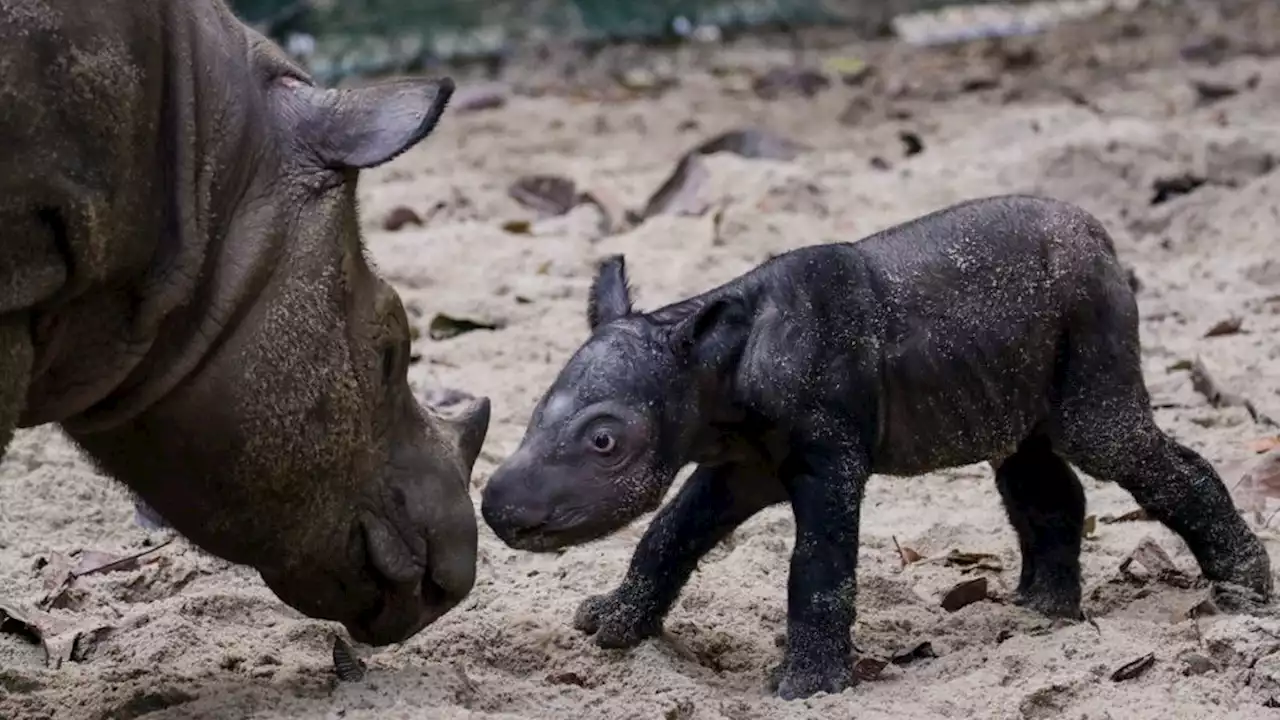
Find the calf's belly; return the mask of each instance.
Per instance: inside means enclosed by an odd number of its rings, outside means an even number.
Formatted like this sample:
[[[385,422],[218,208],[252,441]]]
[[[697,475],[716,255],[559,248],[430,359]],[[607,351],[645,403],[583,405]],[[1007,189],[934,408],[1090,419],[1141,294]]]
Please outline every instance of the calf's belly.
[[[909,475],[1008,457],[1049,413],[1051,368],[1047,362],[1037,362],[1029,366],[993,365],[975,361],[951,366],[948,373],[905,372],[888,382],[882,400],[873,470],[878,473]]]

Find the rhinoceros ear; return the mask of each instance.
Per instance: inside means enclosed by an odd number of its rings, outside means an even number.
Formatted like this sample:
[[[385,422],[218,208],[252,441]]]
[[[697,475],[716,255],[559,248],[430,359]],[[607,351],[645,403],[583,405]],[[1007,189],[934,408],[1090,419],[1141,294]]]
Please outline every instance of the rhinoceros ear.
[[[625,258],[621,255],[613,255],[606,258],[599,266],[596,277],[591,287],[588,302],[588,326],[593,330],[599,326],[628,315],[633,310],[625,267]]]
[[[669,337],[673,351],[680,357],[706,367],[719,369],[741,352],[750,333],[751,323],[747,308],[742,299],[733,295],[725,295],[704,303],[671,329]]]
[[[307,85],[295,84],[294,88],[305,100],[297,130],[302,140],[327,167],[363,169],[383,164],[404,152],[426,137],[438,123],[455,89],[454,80],[447,77],[438,80],[416,79],[386,81],[358,88],[338,90],[320,90]]]

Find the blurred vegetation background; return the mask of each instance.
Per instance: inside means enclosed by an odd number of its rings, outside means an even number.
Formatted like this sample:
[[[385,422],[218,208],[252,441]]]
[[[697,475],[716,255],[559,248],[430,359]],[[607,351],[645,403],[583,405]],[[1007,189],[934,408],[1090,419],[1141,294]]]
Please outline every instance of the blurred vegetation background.
[[[789,31],[815,27],[841,27],[856,37],[874,38],[892,35],[894,17],[951,6],[990,4],[990,0],[231,0],[240,15],[286,46],[292,54],[304,59],[319,81],[332,82],[350,75],[416,71],[434,65],[497,58],[521,48],[562,44],[590,47],[629,42],[666,43],[719,40],[746,33]],[[1092,6],[1108,6],[1123,0],[1061,0],[1051,3],[1014,0],[999,5],[1075,5],[1077,12],[1088,12]],[[1008,20],[1003,27],[970,29],[967,34],[1013,34],[1027,30],[1025,20]]]

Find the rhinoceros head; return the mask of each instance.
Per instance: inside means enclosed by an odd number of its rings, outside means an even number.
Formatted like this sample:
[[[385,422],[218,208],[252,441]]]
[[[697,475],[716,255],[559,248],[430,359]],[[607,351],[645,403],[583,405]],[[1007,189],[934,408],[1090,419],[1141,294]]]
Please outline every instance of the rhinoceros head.
[[[399,296],[369,265],[357,221],[356,172],[387,162],[430,134],[453,91],[452,80],[390,80],[354,89],[321,89],[270,52],[260,59],[259,84],[239,95],[240,109],[261,124],[255,141],[240,149],[234,167],[245,176],[238,198],[214,197],[212,203],[227,213],[219,247],[238,249],[217,266],[200,312],[221,313],[225,330],[185,381],[123,427],[76,437],[109,473],[125,481],[175,528],[210,553],[256,568],[278,597],[310,617],[341,621],[356,640],[376,645],[402,641],[441,616],[469,593],[475,576],[477,525],[469,491],[470,475],[489,425],[489,400],[476,398],[450,414],[417,403],[407,382],[411,329]],[[231,297],[218,298],[222,284],[243,288]],[[216,130],[218,118],[204,119]]]

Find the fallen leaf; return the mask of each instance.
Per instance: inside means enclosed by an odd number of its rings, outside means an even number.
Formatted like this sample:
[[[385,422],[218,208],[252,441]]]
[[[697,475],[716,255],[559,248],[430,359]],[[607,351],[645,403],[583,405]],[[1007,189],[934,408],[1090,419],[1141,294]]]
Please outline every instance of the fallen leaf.
[[[895,536],[891,536],[900,558],[901,566],[905,568],[908,565],[919,561],[923,558],[918,552],[911,548],[900,545]]]
[[[1280,708],[1280,699],[1274,696],[1272,696],[1262,703],[1263,707],[1272,708]]]
[[[1191,84],[1197,95],[1198,102],[1203,105],[1210,104],[1219,100],[1234,96],[1239,93],[1238,89],[1228,84],[1205,80],[1192,80]]]
[[[1135,548],[1122,562],[1119,569],[1122,574],[1135,579],[1139,579],[1130,572],[1129,568],[1136,562],[1147,570],[1152,579],[1178,587],[1190,587],[1192,583],[1174,564],[1162,547],[1157,544],[1151,537],[1147,536],[1140,541]]]
[[[854,664],[853,672],[854,677],[861,681],[871,681],[877,679],[881,673],[889,663],[882,659],[868,656],[864,656],[857,659]]]
[[[441,410],[472,401],[475,397],[466,391],[444,387],[439,387],[431,390],[424,394],[423,402],[434,409]]]
[[[1098,518],[1094,515],[1088,515],[1084,520],[1082,531],[1082,537],[1094,540],[1098,522]]]
[[[1280,447],[1267,452],[1252,462],[1241,475],[1240,479],[1231,488],[1231,493],[1237,505],[1241,510],[1261,512],[1266,509],[1266,500],[1271,499],[1280,499]]]
[[[558,216],[566,213],[578,204],[579,196],[575,183],[571,180],[560,176],[540,174],[522,176],[514,181],[508,190],[508,195],[521,204],[534,210],[545,216]]]
[[[28,613],[12,605],[0,603],[0,633],[19,634],[31,642],[40,643],[42,633]]]
[[[133,569],[138,566],[137,560],[96,550],[84,550],[79,553],[76,566],[72,574],[78,577],[87,574],[104,571],[102,569],[119,570]]]
[[[1188,676],[1201,675],[1219,670],[1218,666],[1214,661],[1207,657],[1198,653],[1190,653],[1180,658],[1184,664],[1183,674]]]
[[[1231,316],[1213,324],[1205,333],[1203,337],[1208,338],[1224,336],[1236,334],[1241,331],[1243,324],[1243,318],[1239,316]]]
[[[893,656],[890,661],[896,665],[906,665],[921,659],[930,659],[938,657],[929,641],[925,641],[918,644],[909,650],[903,652]]]
[[[1152,206],[1165,203],[1180,196],[1190,194],[1206,183],[1207,179],[1189,173],[1185,173],[1180,175],[1157,178],[1152,184],[1152,196],[1149,202]]]
[[[423,222],[420,216],[411,208],[404,206],[398,206],[390,211],[383,221],[383,229],[392,232],[397,231],[410,224],[418,226],[422,226]]]
[[[1110,679],[1115,682],[1119,682],[1137,678],[1146,672],[1154,664],[1155,658],[1154,653],[1149,653],[1122,666],[1111,674]]]
[[[702,215],[708,208],[708,204],[699,197],[701,189],[710,181],[710,174],[703,161],[696,154],[689,154],[680,160],[673,172],[650,198],[638,215],[641,220],[662,214],[683,215]]]
[[[144,559],[174,542],[172,537],[159,544],[126,556],[120,556],[98,551],[88,550],[82,551],[77,565],[71,574],[73,578],[77,578],[96,573],[133,570],[154,559]]]
[[[1280,435],[1262,438],[1250,442],[1248,446],[1251,451],[1258,454],[1265,453],[1272,450],[1280,449]]]
[[[829,57],[823,61],[823,70],[831,74],[840,76],[843,83],[847,85],[857,85],[864,81],[871,73],[871,66],[860,58],[844,56],[846,57]]]
[[[506,232],[513,234],[527,235],[532,233],[532,224],[526,220],[511,220],[503,223],[501,227]]]
[[[943,559],[943,565],[957,567],[969,567],[999,571],[1004,569],[997,556],[989,553],[968,552],[952,549]]]
[[[1105,515],[1099,518],[1099,522],[1106,524],[1111,524],[1124,522],[1143,521],[1152,520],[1146,510],[1142,508],[1137,509],[1115,516]]]
[[[482,86],[472,85],[456,90],[450,100],[449,111],[456,114],[501,108],[507,103],[507,87],[497,84]]]
[[[341,681],[353,682],[362,680],[365,676],[367,667],[365,662],[359,658],[352,647],[336,633],[333,636],[332,657],[336,674]]]
[[[958,584],[948,591],[941,600],[941,607],[949,612],[954,612],[970,604],[986,599],[988,590],[986,577],[978,577]]]
[[[742,128],[724,132],[705,141],[693,150],[692,154],[708,155],[723,152],[728,152],[749,159],[791,160],[808,149],[808,146],[772,132],[758,128]]]
[[[830,87],[831,81],[822,73],[813,69],[789,67],[777,67],[769,70],[752,82],[752,91],[761,99],[774,100],[788,94],[796,94],[806,97],[810,97]]]
[[[924,149],[924,145],[922,140],[918,134],[908,131],[901,131],[898,136],[904,147],[904,155],[908,157],[920,154]]]
[[[627,230],[626,213],[620,200],[611,193],[597,189],[583,192],[580,197],[580,203],[593,205],[601,215],[598,225],[598,231],[601,236],[608,236]]]
[[[473,320],[459,317],[455,317],[440,313],[433,317],[428,327],[428,336],[433,340],[437,341],[452,338],[470,332],[478,330],[495,330],[500,329],[500,325],[496,323]]]
[[[0,632],[19,634],[31,642],[40,644],[45,653],[45,665],[52,669],[58,669],[62,663],[74,657],[78,640],[87,635],[80,657],[86,656],[91,645],[103,636],[110,626],[96,624],[78,628],[72,627],[71,622],[41,611],[20,609],[16,605],[0,602]]]
[[[1191,602],[1185,603],[1173,613],[1172,621],[1176,623],[1188,619],[1194,619],[1221,614],[1221,610],[1214,601],[1212,591],[1205,591],[1198,594]]]
[[[42,579],[42,589],[47,595],[56,591],[63,587],[70,578],[73,567],[71,559],[61,553],[51,552],[40,568]]]

